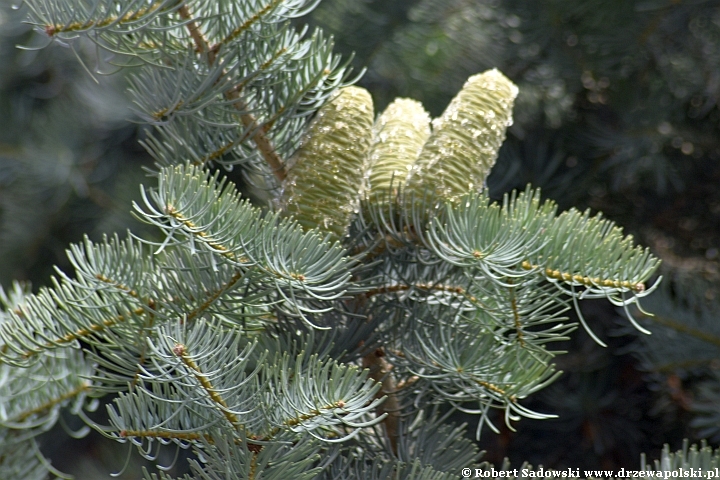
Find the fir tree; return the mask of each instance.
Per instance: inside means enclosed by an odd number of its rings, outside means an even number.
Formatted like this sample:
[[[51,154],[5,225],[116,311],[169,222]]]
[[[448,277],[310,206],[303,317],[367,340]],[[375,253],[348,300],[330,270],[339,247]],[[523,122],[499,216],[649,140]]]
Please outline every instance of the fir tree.
[[[35,437],[53,426],[63,407],[111,439],[136,445],[141,453],[152,459],[163,444],[193,450],[188,478],[456,479],[462,468],[482,468],[477,447],[447,417],[454,409],[478,415],[477,436],[485,424],[497,431],[487,412],[502,409],[508,426],[522,417],[543,418],[523,405],[525,398],[556,380],[553,343],[566,338],[576,327],[564,314],[586,298],[603,298],[626,310],[648,294],[658,260],[609,221],[574,209],[562,212],[530,187],[493,203],[484,185],[509,125],[517,87],[496,69],[471,76],[435,122],[416,101],[396,100],[376,119],[370,94],[350,84],[349,72],[321,31],[296,30],[289,20],[309,12],[317,2],[301,0],[177,1],[54,0],[29,2],[31,22],[53,40],[72,43],[82,36],[113,56],[108,65],[132,68],[131,91],[139,114],[155,128],[144,144],[157,161],[154,186],[142,186],[142,201],[133,205],[136,216],[159,231],[159,239],[131,235],[72,245],[68,251],[73,274],[61,272],[34,295],[19,283],[1,296],[5,306],[0,324],[0,357],[2,372],[2,478],[44,478],[49,468],[39,453]],[[666,451],[655,469],[718,464],[718,452],[686,448],[677,457]],[[217,167],[237,169],[268,201],[264,208],[249,204]],[[109,397],[107,426],[90,421],[86,414]],[[147,472],[146,478],[170,478],[164,473]]]

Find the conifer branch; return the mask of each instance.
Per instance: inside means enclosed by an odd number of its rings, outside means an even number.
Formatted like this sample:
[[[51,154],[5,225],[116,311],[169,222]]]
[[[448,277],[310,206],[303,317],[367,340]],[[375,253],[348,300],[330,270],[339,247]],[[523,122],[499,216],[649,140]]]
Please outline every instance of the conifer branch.
[[[95,278],[104,283],[111,285],[115,288],[125,292],[132,297],[138,299],[139,295],[135,290],[121,283],[114,281],[102,274],[98,273]],[[135,387],[139,379],[142,367],[145,364],[147,352],[147,344],[143,342],[137,361],[137,367],[130,385],[131,389]],[[156,305],[155,301],[152,299],[148,299],[145,303],[149,309],[145,312],[147,315],[146,327],[143,327],[142,336],[144,336],[146,329],[152,329],[155,318],[154,312]]]
[[[644,292],[646,288],[643,282],[633,283],[633,282],[584,276],[547,268],[543,269],[540,265],[535,265],[527,261],[523,261],[521,265],[524,270],[538,270],[547,277],[556,280],[560,280],[566,282],[574,282],[590,287],[622,288],[634,291],[638,293]]]
[[[360,294],[368,298],[373,296],[404,291],[408,291],[413,289],[417,289],[430,292],[444,292],[458,295],[466,299],[473,304],[480,306],[484,306],[480,300],[468,292],[465,288],[458,286],[438,284],[429,284],[420,282],[410,285],[392,285],[373,288],[363,292]]]
[[[509,287],[510,300],[510,304],[513,317],[514,324],[516,332],[518,342],[523,348],[525,345],[524,334],[520,320],[520,315],[515,294],[515,287]],[[508,282],[512,284],[511,278]]]
[[[196,51],[202,55],[207,55],[208,62],[211,66],[215,61],[217,51],[209,46],[209,43],[202,32],[198,24],[194,19],[186,3],[178,9],[179,16],[187,21],[186,25],[191,37],[195,44]]]
[[[129,430],[122,430],[117,434],[122,438],[134,437],[139,438],[160,439],[177,440],[189,442],[202,440],[213,446],[216,442],[212,435],[193,432],[179,432],[155,430]],[[258,453],[264,446],[247,440],[246,446],[251,453]],[[242,445],[242,441],[235,437],[232,442],[237,445]]]
[[[517,397],[514,395],[510,395],[503,389],[489,382],[481,380],[475,379],[474,380],[477,384],[483,386],[483,387],[508,399],[510,402],[515,403],[517,402]]]
[[[431,284],[420,282],[410,285],[391,285],[373,288],[363,292],[362,295],[368,298],[372,296],[411,290],[412,289],[418,289],[426,291],[433,291],[453,293],[464,297],[473,303],[478,303],[478,299],[471,295],[462,287],[450,285],[436,284]]]
[[[216,390],[199,367],[187,353],[185,345],[180,344],[176,344],[172,352],[179,357],[185,366],[189,368],[204,390],[208,395],[219,407],[225,417],[232,426],[236,429],[243,428],[236,415],[230,411],[228,406],[224,399],[220,396]]]
[[[105,283],[114,287],[115,288],[124,292],[132,297],[137,299],[139,296],[137,292],[129,287],[120,283],[116,282],[112,279],[105,276],[104,274],[99,273],[95,275],[95,278],[101,282]],[[154,305],[154,301],[149,301],[147,305],[151,307]]]
[[[278,60],[281,56],[287,52],[288,48],[284,46],[276,51],[271,57],[258,67],[258,72],[264,72]],[[237,94],[241,93],[244,88],[252,79],[251,78],[247,78],[236,84],[233,88],[228,91],[228,93],[233,94]],[[267,131],[271,126],[271,122],[266,122],[264,129]],[[275,113],[275,119],[281,114],[284,109],[282,109]]]
[[[135,437],[142,438],[149,438],[153,439],[157,438],[168,439],[174,439],[186,441],[191,441],[203,439],[209,443],[214,445],[214,440],[210,435],[191,432],[177,432],[153,430],[122,430],[118,433],[121,438]]]
[[[169,216],[177,220],[186,227],[187,232],[201,240],[211,248],[230,260],[236,262],[243,263],[250,263],[250,261],[247,257],[241,256],[239,257],[235,254],[227,247],[212,239],[212,235],[208,232],[202,230],[193,222],[187,218],[180,212],[171,205],[167,205],[165,211]]]
[[[77,387],[55,398],[49,400],[43,404],[37,407],[22,413],[13,420],[16,422],[21,422],[34,415],[42,413],[67,400],[74,398],[80,394],[88,392],[91,386],[90,382],[83,382]]]
[[[257,452],[252,452],[252,456],[251,458],[249,475],[248,476],[248,480],[255,480],[256,476],[257,466]]]
[[[65,335],[49,341],[44,344],[44,348],[49,349],[59,346],[65,345],[101,332],[127,320],[126,315],[119,315],[111,319],[104,320],[100,323],[95,323]],[[22,358],[27,359],[42,352],[42,349],[28,350],[22,354]],[[142,315],[146,313],[145,308],[139,308],[132,311],[133,315]]]
[[[218,43],[219,45],[228,44],[259,21],[263,16],[271,11],[282,3],[282,0],[273,0],[263,7],[242,24],[237,27],[232,33]]]
[[[147,7],[141,8],[134,12],[129,12],[121,16],[111,15],[99,20],[84,22],[74,22],[64,25],[46,25],[44,29],[45,33],[50,37],[54,36],[61,33],[66,33],[82,31],[92,28],[101,28],[111,26],[117,24],[129,23],[137,20],[148,14],[152,13],[165,4],[166,0],[161,0]]]
[[[261,154],[277,179],[281,183],[285,180],[286,176],[284,163],[264,131],[258,124],[254,116],[247,112],[247,106],[240,96],[239,90],[233,89],[225,92],[226,98],[231,101],[234,107],[241,112],[240,117],[245,128],[252,138]],[[220,49],[220,44],[214,47],[210,46],[195,22],[188,22],[188,28],[199,52],[206,52],[209,65],[215,64],[216,52]],[[193,18],[187,5],[183,5],[179,11],[182,18],[189,20]],[[228,146],[225,151],[217,151],[205,158],[208,160],[219,157],[232,147]],[[261,18],[261,12],[247,22],[247,27]],[[264,10],[273,8],[272,2]],[[243,30],[239,30],[235,36],[239,35]]]
[[[319,416],[322,415],[323,411],[328,411],[336,409],[341,409],[345,407],[345,402],[341,400],[328,405],[322,406],[307,413],[301,415],[297,417],[288,419],[284,421],[284,425],[292,427],[300,424],[306,421]],[[279,432],[278,428],[275,432]]]
[[[388,361],[382,348],[379,348],[363,357],[363,367],[369,369],[371,378],[382,385],[375,398],[386,397],[385,401],[377,407],[377,417],[387,414],[383,421],[383,425],[387,436],[390,442],[392,451],[397,454],[399,421],[400,413],[400,405],[397,396],[398,388],[392,370],[394,366]]]
[[[242,271],[236,271],[230,279],[230,280],[210,294],[204,300],[199,306],[188,313],[185,318],[189,321],[195,320],[204,314],[223,294],[229,290],[241,280],[245,277]]]
[[[211,162],[220,158],[224,155],[229,152],[235,147],[236,143],[234,142],[229,142],[223,145],[218,149],[216,149],[203,157],[199,160],[193,161],[192,164],[194,166],[202,167]]]

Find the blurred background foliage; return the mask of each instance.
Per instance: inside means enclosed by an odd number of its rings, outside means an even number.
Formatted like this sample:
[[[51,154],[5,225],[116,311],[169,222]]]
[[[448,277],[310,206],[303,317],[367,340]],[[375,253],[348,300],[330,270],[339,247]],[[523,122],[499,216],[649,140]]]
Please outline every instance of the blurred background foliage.
[[[319,26],[335,36],[337,52],[354,55],[355,66],[368,69],[359,83],[372,93],[378,112],[397,96],[419,99],[437,117],[470,75],[496,66],[521,87],[512,126],[487,186],[494,197],[531,182],[564,208],[575,206],[604,212],[664,260],[665,281],[644,306],[658,316],[642,320],[654,335],[642,337],[617,327],[620,313],[606,302],[587,302],[583,310],[590,325],[610,347],[604,350],[579,331],[565,347],[570,353],[558,358],[558,368],[566,372],[559,382],[532,398],[529,408],[558,415],[557,420],[518,422],[517,431],[483,432],[481,443],[487,459],[498,464],[507,456],[515,466],[524,461],[556,468],[637,468],[640,451],[655,459],[664,441],[678,449],[683,438],[720,440],[720,19],[720,2],[707,0],[324,0],[311,15],[297,21]],[[36,286],[46,284],[53,265],[64,266],[64,248],[86,234],[96,238],[106,232],[142,229],[129,213],[150,160],[138,144],[144,129],[134,121],[121,76],[89,75],[77,57],[94,70],[97,52],[54,45],[39,51],[18,50],[15,45],[38,46],[47,40],[21,23],[24,13],[12,10],[10,0],[0,0],[0,281],[6,287],[12,279],[32,280]],[[117,470],[123,460],[110,461]],[[52,455],[62,460],[62,448]]]
[[[49,41],[23,22],[28,12],[15,8],[12,0],[0,0],[0,281],[6,288],[12,280],[31,280],[36,286],[47,284],[53,265],[65,266],[65,250],[69,243],[79,241],[85,233],[95,239],[105,233],[143,228],[130,215],[131,198],[139,197],[139,183],[146,177],[141,167],[151,163],[137,140],[142,128],[132,120],[122,75],[90,75],[78,58],[84,58],[86,67],[93,68],[95,53],[89,46],[76,45],[73,49],[55,44],[38,50]]]

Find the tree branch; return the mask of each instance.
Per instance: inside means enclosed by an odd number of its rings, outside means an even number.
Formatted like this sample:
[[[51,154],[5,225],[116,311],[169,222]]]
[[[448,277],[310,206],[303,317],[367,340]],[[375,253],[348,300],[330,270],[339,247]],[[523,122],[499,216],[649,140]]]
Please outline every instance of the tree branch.
[[[396,393],[399,389],[395,379],[391,371],[393,367],[385,357],[385,351],[381,348],[379,348],[363,357],[363,367],[369,369],[371,378],[383,386],[376,396],[387,396],[386,401],[377,407],[377,414],[380,415],[387,413],[387,417],[384,419],[383,424],[387,435],[390,441],[392,450],[396,455],[397,451],[398,431],[398,424],[400,413],[400,408],[398,399]]]
[[[262,156],[271,169],[278,181],[282,183],[286,177],[285,165],[267,136],[265,131],[258,123],[254,116],[249,113],[241,113],[240,116],[243,125],[248,131]],[[209,43],[202,33],[197,23],[192,19],[193,17],[187,5],[183,5],[178,11],[181,17],[189,21],[187,27],[199,53],[207,55],[208,62],[211,66],[215,62],[219,48],[211,47]],[[226,99],[230,100],[235,108],[241,112],[247,112],[247,105],[242,99],[239,91],[233,89],[225,93]]]

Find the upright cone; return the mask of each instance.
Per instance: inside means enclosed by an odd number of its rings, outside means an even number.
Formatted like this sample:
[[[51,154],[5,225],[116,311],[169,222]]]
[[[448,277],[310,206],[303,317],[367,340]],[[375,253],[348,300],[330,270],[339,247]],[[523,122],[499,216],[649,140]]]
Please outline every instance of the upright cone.
[[[371,96],[365,89],[354,87],[342,88],[330,102],[321,108],[309,128],[283,186],[281,205],[285,212],[292,215],[305,229],[318,228],[332,233],[338,238],[344,236],[349,225],[351,215],[357,210],[363,183],[364,161],[372,136],[374,112]]]
[[[406,199],[412,194],[418,199],[427,193],[452,200],[471,191],[478,191],[483,188],[485,180],[496,160],[499,149],[505,138],[506,128],[512,124],[512,108],[519,89],[498,70],[493,69],[469,78],[461,90],[448,106],[443,115],[433,121],[433,132],[425,144],[419,157],[412,167],[406,183]]]
[[[406,178],[412,165],[417,159],[430,133],[430,117],[420,102],[411,99],[399,98],[392,102],[380,116],[376,122],[373,131],[373,140],[368,153],[366,178],[368,186],[367,196],[372,200],[384,198],[395,193],[389,190],[404,186]]]

